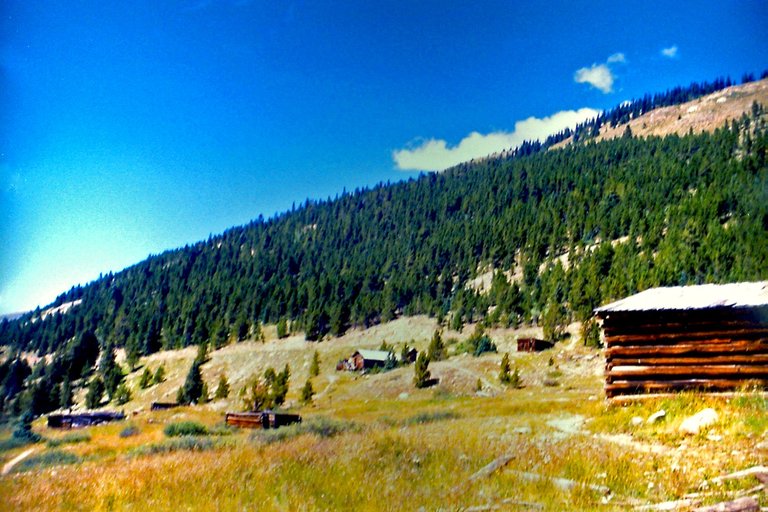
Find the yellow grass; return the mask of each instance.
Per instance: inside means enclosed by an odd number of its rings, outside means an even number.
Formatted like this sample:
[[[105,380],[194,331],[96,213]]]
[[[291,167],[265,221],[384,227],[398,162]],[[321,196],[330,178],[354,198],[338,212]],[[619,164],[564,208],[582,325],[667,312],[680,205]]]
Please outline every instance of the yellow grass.
[[[201,406],[149,412],[146,405],[165,392],[161,390],[136,391],[134,401],[126,405],[128,421],[89,428],[90,441],[55,448],[81,456],[82,463],[39,467],[0,478],[0,501],[7,510],[413,510],[456,510],[479,505],[501,505],[520,510],[509,501],[537,503],[545,510],[624,510],[634,504],[677,499],[697,489],[704,479],[764,462],[767,454],[750,448],[766,438],[768,410],[764,399],[747,393],[741,398],[719,399],[690,394],[621,406],[609,406],[602,397],[602,355],[573,343],[542,354],[512,354],[512,364],[520,369],[525,387],[519,390],[504,389],[496,379],[501,353],[475,358],[463,355],[429,366],[440,385],[419,391],[412,386],[413,367],[364,376],[335,371],[335,362],[358,346],[377,347],[384,337],[390,344],[411,340],[411,332],[421,333],[415,344],[424,349],[431,334],[429,319],[410,319],[395,325],[380,326],[377,331],[352,333],[343,339],[311,345],[297,338],[231,346],[215,352],[203,372],[214,385],[220,371],[225,371],[235,392],[242,379],[271,365],[277,368],[288,362],[292,369],[290,400],[308,424],[318,417],[353,423],[358,427],[333,437],[294,433],[278,441],[247,430],[212,439],[213,447],[203,451],[178,450],[159,454],[155,447],[169,447],[162,430],[167,423],[190,420],[214,427],[222,423],[224,409],[237,409],[237,398]],[[169,372],[168,389],[178,386],[194,353],[184,351],[155,355],[142,362],[154,369],[161,359]],[[679,434],[677,428],[685,417],[707,406],[714,407],[722,418],[709,431],[694,437]],[[301,408],[295,403],[315,349],[321,353],[321,374],[313,380],[319,396],[313,405]],[[513,457],[507,465],[487,477],[469,481],[470,476],[502,454]],[[609,487],[613,493],[608,497],[580,485],[571,490],[561,490],[549,477]],[[729,491],[754,486],[750,480],[729,485],[704,498],[705,504],[726,498]],[[662,407],[668,416],[659,424],[632,426],[632,416],[645,418]],[[508,331],[493,334],[500,347],[512,346],[515,333]],[[62,436],[38,422],[34,429],[49,439]],[[139,433],[125,438],[119,435],[130,423]],[[544,386],[544,379],[557,374],[558,387]],[[477,378],[488,382],[478,394],[475,390]],[[6,460],[24,448],[0,454]],[[53,449],[38,444],[40,453]],[[526,478],[525,474],[541,475],[541,479]]]

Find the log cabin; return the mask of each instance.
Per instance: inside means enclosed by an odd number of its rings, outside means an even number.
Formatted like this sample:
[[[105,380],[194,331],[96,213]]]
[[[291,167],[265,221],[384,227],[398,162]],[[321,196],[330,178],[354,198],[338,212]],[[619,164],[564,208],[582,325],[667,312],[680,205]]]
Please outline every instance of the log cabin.
[[[713,284],[650,289],[596,309],[595,313],[601,321],[605,339],[605,390],[607,398],[631,395],[687,390],[732,391],[748,387],[768,388],[768,281],[717,285]]]

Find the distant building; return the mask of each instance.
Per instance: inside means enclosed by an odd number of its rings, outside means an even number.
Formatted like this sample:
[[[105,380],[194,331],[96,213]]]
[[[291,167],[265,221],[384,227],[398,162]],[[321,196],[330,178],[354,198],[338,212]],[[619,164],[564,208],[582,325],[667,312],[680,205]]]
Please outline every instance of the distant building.
[[[87,427],[113,421],[117,421],[125,419],[124,413],[105,411],[98,412],[88,412],[68,414],[50,414],[47,418],[47,424],[49,428],[61,428],[66,429]]]
[[[711,391],[737,390],[747,386],[768,387],[768,281],[718,285],[654,288],[596,309],[595,313],[602,321],[606,345],[605,393],[608,398],[625,395],[696,389]]]
[[[554,343],[546,340],[533,338],[519,338],[517,341],[517,352],[536,352],[541,351],[552,348],[554,345]]]
[[[386,367],[388,360],[394,357],[390,351],[358,349],[347,359],[339,362],[337,366],[337,370],[359,371],[379,367]]]

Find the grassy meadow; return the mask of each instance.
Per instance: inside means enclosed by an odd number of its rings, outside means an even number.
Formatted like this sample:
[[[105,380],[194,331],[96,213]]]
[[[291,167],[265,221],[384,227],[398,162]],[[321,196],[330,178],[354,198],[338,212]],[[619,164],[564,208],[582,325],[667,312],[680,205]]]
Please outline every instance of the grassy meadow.
[[[152,370],[163,363],[168,380],[142,391],[137,387],[142,367],[127,377],[134,399],[124,406],[127,420],[73,431],[48,430],[41,418],[33,428],[45,441],[19,446],[10,441],[10,426],[0,433],[0,464],[4,465],[29,449],[33,451],[0,478],[0,502],[3,510],[550,510],[619,510],[692,496],[703,505],[734,498],[758,484],[751,476],[721,485],[701,485],[716,476],[767,463],[768,398],[752,392],[717,398],[688,393],[621,405],[608,405],[602,393],[602,353],[582,347],[577,338],[535,355],[514,352],[516,336],[536,333],[507,330],[490,331],[500,352],[476,357],[462,355],[429,365],[438,385],[422,390],[413,386],[413,365],[369,376],[335,371],[336,362],[358,348],[377,348],[384,340],[398,348],[405,342],[425,350],[435,326],[430,319],[416,316],[321,343],[305,343],[301,337],[230,345],[213,353],[203,372],[212,392],[222,372],[232,385],[229,398],[198,406],[149,412],[151,401],[172,401],[196,353],[192,349],[155,354],[141,361]],[[241,409],[238,392],[250,376],[287,363],[292,368],[287,407],[302,414],[304,423],[272,431],[237,430],[223,426],[224,411]],[[714,408],[720,417],[710,429],[693,436],[678,432],[681,420],[706,407]],[[498,382],[499,361],[506,351],[523,378],[522,389],[508,389]],[[321,357],[321,373],[312,379],[316,394],[312,405],[300,405],[298,399],[316,349]],[[205,427],[203,435],[168,436],[166,426],[192,421]],[[502,456],[507,463],[487,474],[477,472]],[[466,327],[462,333],[444,333],[453,345],[473,331]],[[651,425],[645,419],[662,408],[667,416]],[[762,493],[761,506],[768,507],[768,498]]]

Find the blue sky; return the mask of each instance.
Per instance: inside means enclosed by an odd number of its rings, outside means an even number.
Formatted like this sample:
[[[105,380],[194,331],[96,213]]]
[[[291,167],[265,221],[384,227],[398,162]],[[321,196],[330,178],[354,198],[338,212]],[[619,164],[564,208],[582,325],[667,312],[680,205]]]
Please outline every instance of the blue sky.
[[[262,215],[268,217],[308,198],[323,198],[361,186],[404,179],[556,131],[598,111],[649,92],[726,75],[738,80],[744,72],[758,73],[768,67],[768,4],[763,1],[661,2],[452,2],[440,1],[324,2],[223,0],[103,2],[5,0],[0,6],[0,259],[0,314],[47,304],[67,288],[135,263],[149,255],[196,241]]]

